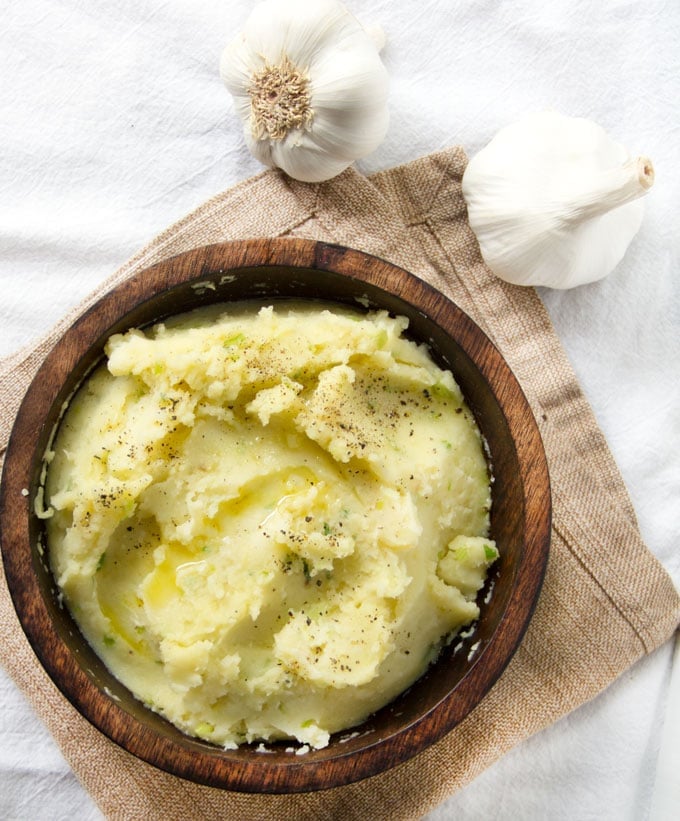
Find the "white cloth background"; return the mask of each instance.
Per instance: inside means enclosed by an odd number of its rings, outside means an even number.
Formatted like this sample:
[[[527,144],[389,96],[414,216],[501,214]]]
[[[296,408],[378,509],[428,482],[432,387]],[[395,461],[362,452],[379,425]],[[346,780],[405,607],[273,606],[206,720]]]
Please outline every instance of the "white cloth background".
[[[680,278],[680,3],[676,0],[478,0],[350,0],[350,9],[365,23],[380,23],[388,39],[383,55],[391,76],[391,126],[383,146],[358,166],[366,172],[387,168],[451,144],[461,144],[471,156],[501,127],[525,113],[549,107],[595,120],[634,153],[647,153],[658,172],[641,229],[619,268],[605,281],[571,291],[541,293],[632,495],[644,538],[680,586],[680,553],[677,542],[680,507]],[[238,30],[252,3],[238,0],[5,0],[0,38],[0,357],[34,340],[156,233],[215,193],[261,170],[246,150],[229,98],[218,77],[218,60],[226,39]],[[680,807],[678,763],[680,731],[672,732],[668,721],[680,701],[678,660],[675,666],[675,703],[671,697],[672,647],[670,643],[626,673],[598,698],[516,749],[430,815],[432,819],[615,819],[619,821],[664,818],[663,807]],[[101,817],[22,696],[0,670],[0,817],[4,819],[97,819]],[[659,759],[664,725],[668,745]]]

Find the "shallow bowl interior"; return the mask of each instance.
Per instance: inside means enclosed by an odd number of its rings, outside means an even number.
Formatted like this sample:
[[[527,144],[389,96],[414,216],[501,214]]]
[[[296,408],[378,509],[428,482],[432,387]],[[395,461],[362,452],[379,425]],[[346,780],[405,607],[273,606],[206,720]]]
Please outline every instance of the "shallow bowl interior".
[[[409,758],[436,741],[461,721],[481,700],[501,674],[525,632],[539,594],[548,554],[551,512],[549,478],[540,435],[524,395],[502,356],[470,318],[442,295],[421,280],[383,260],[349,249],[307,240],[256,240],[201,247],[147,269],[105,295],[64,333],[36,375],[20,408],[8,447],[0,492],[1,547],[9,588],[23,628],[39,660],[60,690],[91,723],[129,752],[171,773],[203,784],[250,792],[292,792],[330,788],[371,776]],[[486,440],[493,473],[492,535],[501,553],[481,597],[481,615],[472,634],[451,644],[421,680],[354,731],[333,737],[328,747],[302,755],[291,754],[289,744],[270,744],[266,755],[248,746],[229,752],[187,736],[139,702],[110,673],[85,642],[67,610],[62,607],[48,566],[43,524],[33,513],[33,502],[43,480],[43,457],[67,400],[102,358],[103,346],[110,335],[208,304],[255,299],[264,302],[287,299],[317,300],[365,309],[383,309],[409,318],[409,336],[428,345],[436,362],[454,372]]]

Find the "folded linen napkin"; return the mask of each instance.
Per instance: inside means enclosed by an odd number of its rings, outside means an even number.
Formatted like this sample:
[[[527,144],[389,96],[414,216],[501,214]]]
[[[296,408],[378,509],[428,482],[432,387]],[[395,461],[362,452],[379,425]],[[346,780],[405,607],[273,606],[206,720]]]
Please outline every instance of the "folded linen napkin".
[[[514,746],[595,696],[632,664],[670,638],[680,622],[680,599],[668,575],[642,542],[627,491],[536,292],[502,283],[485,267],[468,221],[459,183],[467,161],[463,150],[453,147],[366,179],[352,168],[330,182],[314,185],[300,184],[269,170],[219,195],[158,236],[34,346],[0,362],[0,448],[4,450],[17,409],[27,385],[57,336],[107,289],[150,264],[202,244],[255,237],[301,236],[347,245],[385,258],[420,276],[453,299],[484,329],[506,358],[522,386],[541,429],[550,468],[554,504],[551,554],[543,590],[528,632],[508,668],[478,708],[440,742],[399,767],[357,784],[310,794],[264,796],[233,793],[196,785],[163,773],[125,753],[94,729],[63,699],[34,658],[13,611],[3,575],[0,579],[0,638],[3,663],[51,731],[77,776],[109,819],[241,818],[246,819],[417,819],[436,806]]]

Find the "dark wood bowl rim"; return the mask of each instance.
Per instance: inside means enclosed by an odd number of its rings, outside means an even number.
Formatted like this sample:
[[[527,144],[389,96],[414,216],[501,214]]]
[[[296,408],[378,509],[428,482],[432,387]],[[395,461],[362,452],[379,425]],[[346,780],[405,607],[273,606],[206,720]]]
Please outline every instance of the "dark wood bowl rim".
[[[245,792],[297,792],[332,788],[368,777],[404,761],[440,739],[469,713],[497,680],[517,648],[528,625],[541,588],[549,551],[551,508],[548,469],[538,428],[521,388],[499,352],[471,319],[447,298],[424,281],[382,259],[336,245],[301,239],[254,240],[200,247],[153,265],[114,288],[80,316],[57,342],[34,377],[18,413],[7,450],[0,491],[0,542],[8,585],[21,625],[40,662],[67,699],[98,729],[129,752],[166,771],[203,784]],[[198,283],[211,274],[281,266],[349,276],[398,295],[448,332],[474,340],[467,351],[491,387],[504,414],[517,450],[527,514],[524,529],[524,549],[506,611],[483,653],[448,696],[418,720],[378,742],[361,747],[337,745],[332,757],[247,755],[229,753],[189,739],[183,744],[144,726],[92,683],[54,625],[35,571],[36,547],[31,541],[32,500],[26,493],[35,470],[36,452],[25,443],[35,441],[68,376],[86,350],[101,341],[120,318],[159,293],[190,280]]]

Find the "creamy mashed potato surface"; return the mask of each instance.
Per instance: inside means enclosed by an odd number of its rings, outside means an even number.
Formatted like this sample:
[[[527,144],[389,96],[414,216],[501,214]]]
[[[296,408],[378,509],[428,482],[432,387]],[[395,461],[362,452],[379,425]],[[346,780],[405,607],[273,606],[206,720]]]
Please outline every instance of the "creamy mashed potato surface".
[[[475,598],[498,551],[489,538],[490,481],[480,434],[451,374],[436,367],[426,350],[402,336],[408,321],[381,312],[366,315],[280,305],[238,314],[215,309],[109,339],[106,363],[89,378],[69,406],[49,454],[45,499],[50,563],[66,602],[83,633],[114,674],[143,701],[188,733],[229,748],[253,740],[295,739],[316,748],[327,745],[330,733],[354,726],[412,684],[436,656],[443,642],[479,616]]]

